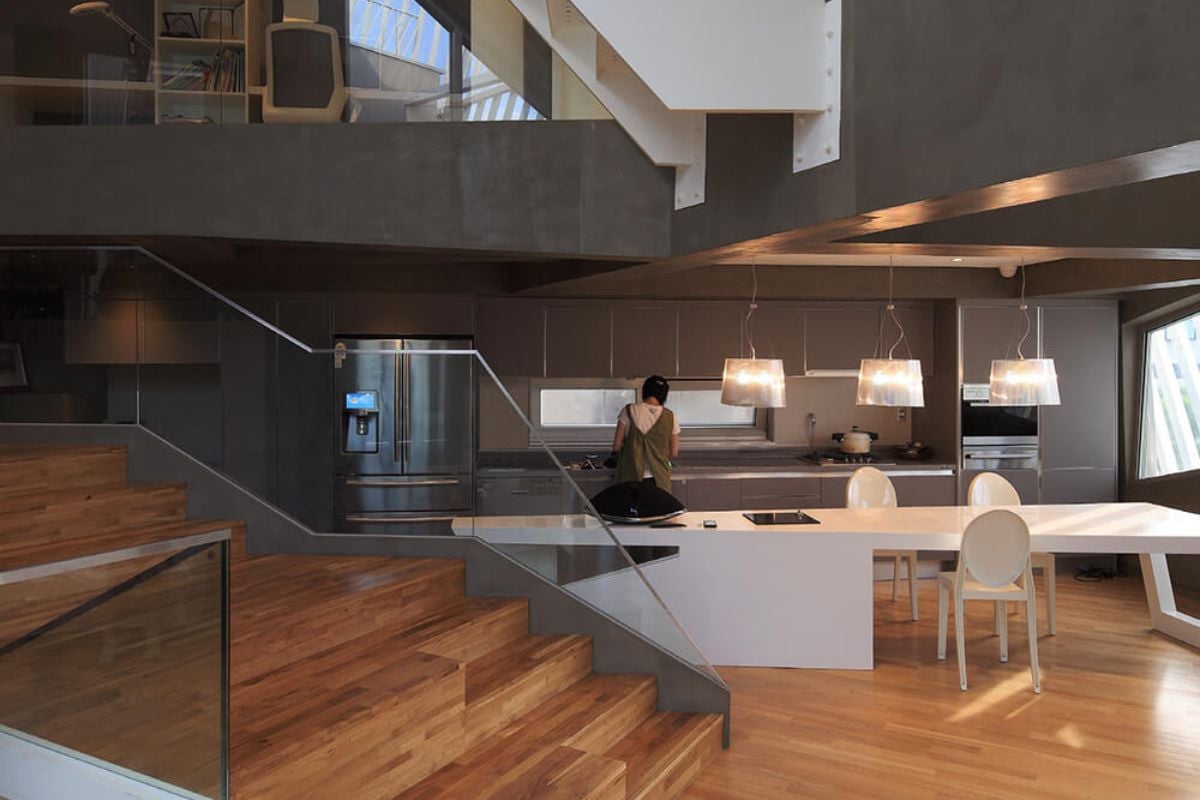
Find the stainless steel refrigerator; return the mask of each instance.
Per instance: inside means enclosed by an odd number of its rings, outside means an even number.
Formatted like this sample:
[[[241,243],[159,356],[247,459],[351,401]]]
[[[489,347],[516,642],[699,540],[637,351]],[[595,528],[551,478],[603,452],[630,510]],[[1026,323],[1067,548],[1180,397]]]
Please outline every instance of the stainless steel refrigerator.
[[[471,355],[410,354],[398,351],[470,350],[470,339],[370,339],[343,337],[335,340],[335,348],[346,350],[346,357],[335,358],[334,378],[336,430],[334,492],[335,527],[337,531],[392,534],[449,534],[452,517],[472,514],[472,477],[475,449],[475,361]]]

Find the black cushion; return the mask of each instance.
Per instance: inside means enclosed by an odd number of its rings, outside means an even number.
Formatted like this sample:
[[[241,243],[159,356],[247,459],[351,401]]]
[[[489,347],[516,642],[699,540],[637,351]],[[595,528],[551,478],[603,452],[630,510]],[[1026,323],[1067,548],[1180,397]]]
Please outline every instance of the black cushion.
[[[272,32],[273,74],[272,101],[275,106],[283,108],[323,108],[328,105],[334,90],[334,80],[331,41],[329,35],[323,31],[300,28],[276,30]]]
[[[596,494],[591,500],[593,506],[599,515],[608,521],[624,523],[650,523],[667,519],[685,513],[686,509],[674,496],[651,483],[643,481],[631,481],[613,485]]]

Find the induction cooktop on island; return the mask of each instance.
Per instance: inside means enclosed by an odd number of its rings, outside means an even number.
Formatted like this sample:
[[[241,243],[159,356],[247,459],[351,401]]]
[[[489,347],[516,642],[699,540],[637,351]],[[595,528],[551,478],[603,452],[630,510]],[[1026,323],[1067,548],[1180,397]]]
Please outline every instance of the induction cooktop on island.
[[[820,524],[818,520],[802,511],[778,511],[776,512],[744,512],[742,516],[755,525],[785,525]]]

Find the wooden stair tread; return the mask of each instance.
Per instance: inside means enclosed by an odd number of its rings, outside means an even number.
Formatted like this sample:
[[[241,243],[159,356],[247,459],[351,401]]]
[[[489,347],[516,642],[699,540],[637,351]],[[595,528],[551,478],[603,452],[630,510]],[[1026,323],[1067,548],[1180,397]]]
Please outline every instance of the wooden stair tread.
[[[470,797],[513,796],[519,786],[538,781],[537,776],[557,771],[556,751],[567,748],[600,756],[653,713],[656,701],[656,682],[653,676],[592,674],[540,705],[499,732],[484,740],[404,795],[405,799],[441,797]]]
[[[280,662],[271,670],[243,678],[234,678],[233,686],[254,695],[259,703],[279,699],[271,692],[286,694],[289,689],[317,681],[321,687],[333,689],[359,681],[363,676],[381,668],[390,669],[389,660],[413,652],[420,652],[459,664],[464,660],[425,650],[425,644],[438,641],[457,626],[469,626],[490,616],[511,614],[514,609],[527,613],[524,601],[511,602],[500,598],[466,599],[423,618],[412,626],[390,631],[371,631],[331,646],[309,648],[299,660]],[[244,637],[235,645],[232,655],[233,661],[240,661],[245,651],[257,648],[255,637]],[[333,668],[340,664],[344,667],[340,671]]]
[[[69,486],[50,489],[40,488],[34,490],[11,493],[0,496],[0,522],[6,517],[40,511],[59,506],[112,499],[124,495],[134,496],[153,492],[164,489],[175,489],[186,492],[186,485],[173,483],[153,484],[142,483],[136,484],[128,484],[122,480],[87,486]]]
[[[245,594],[259,606],[269,599],[258,596],[259,589],[264,585],[271,585],[273,598],[280,590],[333,591],[356,591],[369,590],[379,583],[423,579],[431,573],[461,569],[461,560],[433,558],[399,558],[380,556],[341,557],[298,555],[261,555],[239,559],[233,566],[231,592]]]
[[[676,712],[657,712],[609,750],[606,756],[625,762],[626,796],[632,800],[664,800],[677,797],[713,754],[721,749],[723,718],[718,714],[692,714]]]
[[[81,557],[176,538],[184,537],[226,529],[237,529],[243,524],[239,521],[229,520],[178,520],[130,527],[115,531],[107,531],[88,536],[81,536],[61,540],[0,543],[0,570],[14,569]]]
[[[466,664],[465,702],[466,706],[465,743],[468,748],[497,731],[586,676],[591,672],[592,642],[588,636],[546,636],[528,634]]]
[[[444,770],[397,796],[395,800],[445,800],[449,798],[470,798],[474,800],[625,800],[624,764],[617,760],[563,746],[550,748],[525,769],[497,775],[485,772],[464,776],[459,780],[448,781],[443,779]]]
[[[52,491],[56,489],[123,483],[126,477],[127,461],[124,447],[110,446],[90,446],[86,447],[29,445],[0,445],[0,498],[33,491]]]
[[[590,645],[590,637],[575,635],[553,636],[529,634],[520,639],[467,664],[467,705],[478,702],[504,689],[512,680],[515,675],[519,675],[566,652]]]
[[[7,463],[17,461],[30,461],[70,455],[77,455],[81,456],[118,453],[123,454],[125,450],[124,446],[116,445],[75,445],[8,443],[0,443],[0,463]]]

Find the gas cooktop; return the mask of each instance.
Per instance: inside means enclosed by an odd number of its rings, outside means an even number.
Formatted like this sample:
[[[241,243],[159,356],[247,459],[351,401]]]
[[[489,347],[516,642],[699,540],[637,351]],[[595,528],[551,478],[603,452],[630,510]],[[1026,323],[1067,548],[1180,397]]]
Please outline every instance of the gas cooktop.
[[[895,461],[882,458],[867,454],[849,454],[836,450],[820,450],[800,455],[799,459],[824,466],[865,465],[895,465]]]

